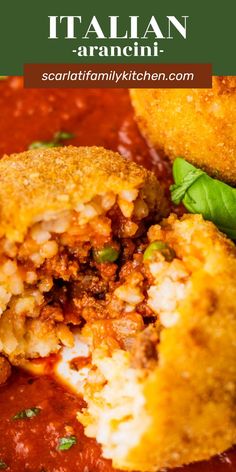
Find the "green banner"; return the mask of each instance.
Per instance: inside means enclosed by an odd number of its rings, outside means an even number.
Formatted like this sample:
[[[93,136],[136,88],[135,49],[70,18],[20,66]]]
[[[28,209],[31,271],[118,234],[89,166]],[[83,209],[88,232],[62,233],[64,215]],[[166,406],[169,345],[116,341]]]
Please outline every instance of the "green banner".
[[[57,63],[84,64],[99,63],[118,64],[141,63],[149,64],[192,63],[211,63],[215,75],[236,75],[236,62],[234,54],[236,5],[235,0],[218,1],[170,0],[150,0],[146,1],[122,0],[118,2],[90,0],[85,1],[71,0],[64,1],[60,0],[24,0],[14,1],[10,0],[1,6],[1,22],[0,33],[1,54],[0,75],[23,75],[23,66],[27,63]]]

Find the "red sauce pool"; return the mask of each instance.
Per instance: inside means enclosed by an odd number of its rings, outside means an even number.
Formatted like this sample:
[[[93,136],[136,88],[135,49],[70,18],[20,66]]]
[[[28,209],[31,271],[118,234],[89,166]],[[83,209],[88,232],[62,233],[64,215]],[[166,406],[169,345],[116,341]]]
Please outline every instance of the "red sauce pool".
[[[76,419],[76,412],[84,406],[84,401],[66,391],[51,378],[46,376],[34,377],[16,370],[11,377],[7,385],[0,388],[0,459],[10,466],[7,470],[14,472],[28,471],[33,472],[68,472],[79,471],[88,472],[92,471],[101,472],[109,472],[111,468],[110,462],[102,459],[99,446],[95,441],[84,436],[82,426]],[[68,450],[62,451],[58,450],[59,439],[67,436],[67,427],[72,428],[73,434],[77,439],[77,443]],[[37,407],[41,409],[38,415],[30,419],[22,419],[14,420],[13,416],[19,412],[31,407]]]
[[[123,155],[153,170],[167,187],[171,179],[171,167],[168,161],[161,157],[149,147],[139,133],[133,117],[133,113],[127,90],[115,89],[71,89],[25,90],[21,78],[14,77],[0,83],[0,154],[24,151],[34,141],[50,141],[56,131],[68,131],[76,136],[67,144],[82,145],[100,145],[119,152]],[[0,387],[0,459],[8,465],[7,472],[112,472],[111,463],[102,458],[100,448],[96,442],[84,436],[82,426],[76,421],[76,412],[83,407],[83,401],[57,384],[52,377],[33,377],[28,374],[16,370],[6,385]],[[236,449],[211,460],[174,470],[172,472],[236,472]],[[66,451],[58,451],[57,447],[59,438],[64,437],[68,426],[72,428],[78,442]],[[12,416],[26,408],[41,407],[40,413],[31,419],[12,420]]]

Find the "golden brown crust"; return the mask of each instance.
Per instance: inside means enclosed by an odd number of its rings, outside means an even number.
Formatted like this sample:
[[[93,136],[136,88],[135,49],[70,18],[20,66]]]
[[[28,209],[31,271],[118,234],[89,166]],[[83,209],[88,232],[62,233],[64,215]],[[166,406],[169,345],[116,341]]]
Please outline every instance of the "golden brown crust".
[[[159,151],[163,152],[171,158],[181,156],[215,176],[232,183],[236,183],[236,77],[222,76],[213,78],[213,89],[135,89],[130,92],[138,124],[142,133]]]
[[[6,235],[10,240],[22,241],[27,228],[43,214],[50,212],[55,212],[73,208],[80,203],[85,203],[98,194],[109,190],[116,194],[124,190],[138,189],[142,187],[148,204],[153,207],[156,196],[152,190],[159,186],[153,174],[132,162],[126,160],[118,154],[100,147],[77,147],[70,146],[51,149],[40,149],[4,156],[0,163],[0,212],[1,222],[0,237]],[[163,195],[160,191],[160,200]]]
[[[148,433],[147,442],[151,441],[144,457],[156,464],[155,470],[162,467],[174,467],[186,463],[207,459],[218,453],[222,452],[233,445],[236,439],[235,395],[236,383],[236,351],[235,347],[236,313],[235,299],[236,295],[235,273],[236,267],[236,252],[234,244],[218,231],[212,223],[205,221],[198,215],[185,215],[180,221],[171,216],[163,223],[163,229],[166,233],[167,241],[173,245],[184,260],[191,264],[191,257],[197,255],[202,262],[193,269],[190,288],[180,307],[180,322],[174,326],[163,331],[159,351],[160,363],[145,387],[148,408],[153,418],[152,426]],[[155,443],[155,433],[160,432],[158,453]],[[133,450],[132,455],[133,459],[138,457],[138,450]],[[150,470],[148,462],[145,470]]]

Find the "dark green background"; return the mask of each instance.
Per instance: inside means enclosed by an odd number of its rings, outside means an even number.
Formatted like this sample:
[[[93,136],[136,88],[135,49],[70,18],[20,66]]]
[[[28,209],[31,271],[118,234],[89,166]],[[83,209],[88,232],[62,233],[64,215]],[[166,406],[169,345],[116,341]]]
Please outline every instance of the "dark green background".
[[[90,63],[94,62],[121,63],[149,62],[174,63],[212,63],[214,75],[236,75],[236,57],[235,52],[236,24],[236,0],[214,0],[123,0],[117,1],[109,0],[63,0],[6,0],[1,4],[0,27],[0,75],[23,75],[23,63]],[[174,15],[178,18],[182,15],[188,15],[188,39],[184,41],[178,33],[174,40],[158,40],[159,44],[165,51],[159,58],[89,58],[78,57],[71,51],[79,45],[132,44],[125,40],[116,41],[102,40],[67,40],[63,39],[53,40],[48,40],[49,25],[48,20],[48,15],[81,15],[88,19],[95,15],[100,19],[106,33],[106,16],[111,15],[120,15],[124,26],[129,15],[140,15],[146,23],[152,14],[159,19],[160,26],[164,27],[166,15]],[[138,41],[142,44],[148,45],[148,41]]]

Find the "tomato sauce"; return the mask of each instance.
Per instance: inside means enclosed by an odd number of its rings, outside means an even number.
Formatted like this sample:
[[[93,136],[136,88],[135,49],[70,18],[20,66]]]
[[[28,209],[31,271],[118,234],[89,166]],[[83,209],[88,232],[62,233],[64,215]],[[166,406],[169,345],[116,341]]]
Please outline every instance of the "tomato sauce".
[[[100,145],[116,151],[154,171],[167,188],[171,180],[171,166],[167,159],[157,154],[154,149],[150,148],[140,134],[134,120],[132,107],[130,103],[128,91],[119,89],[51,89],[43,90],[33,89],[29,90],[23,89],[23,78],[13,77],[0,82],[0,154],[24,151],[33,141],[51,141],[55,132],[62,131],[73,133],[74,138],[65,143],[76,145]],[[93,440],[86,438],[83,433],[83,429],[76,419],[76,412],[84,406],[83,401],[60,385],[50,376],[33,377],[19,370],[15,370],[8,383],[0,388],[0,470],[6,464],[8,472],[112,472],[111,463],[101,457],[100,446]],[[199,463],[178,469],[172,472],[231,472],[236,470],[236,449],[206,462]],[[76,436],[76,443],[67,450],[58,450],[59,440],[70,435]],[[41,411],[34,417],[13,420],[13,416],[22,411],[37,407]]]
[[[16,77],[0,82],[0,156],[6,153],[25,151],[33,141],[52,141],[53,134],[58,131],[66,131],[74,134],[74,139],[65,142],[76,146],[85,145],[97,145],[119,152],[126,157],[133,160],[155,171],[159,178],[165,179],[170,177],[171,171],[170,165],[167,159],[161,159],[155,151],[149,147],[138,131],[137,126],[134,121],[132,108],[127,90],[115,89],[23,89],[23,78]]]
[[[101,456],[100,448],[95,441],[84,436],[82,426],[76,419],[76,412],[85,406],[83,400],[68,392],[51,378],[46,376],[34,377],[16,370],[12,375],[7,385],[0,388],[0,458],[8,467],[7,471],[18,472],[28,471],[33,472],[65,472],[69,471],[98,472],[109,472],[111,468],[110,462],[105,460]],[[31,418],[13,419],[19,412],[35,407],[41,409],[37,415]],[[59,450],[60,439],[69,436],[76,436],[76,443],[67,450]]]

